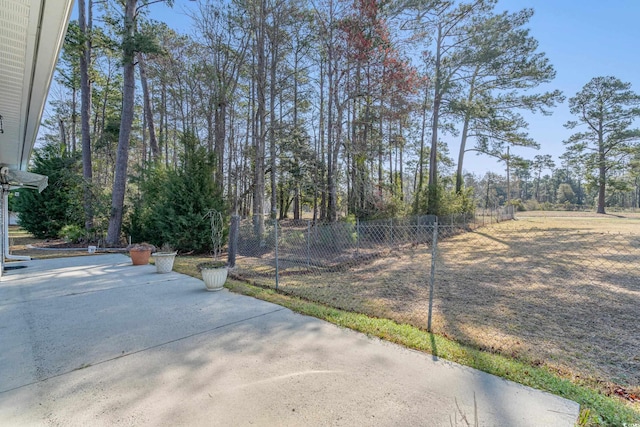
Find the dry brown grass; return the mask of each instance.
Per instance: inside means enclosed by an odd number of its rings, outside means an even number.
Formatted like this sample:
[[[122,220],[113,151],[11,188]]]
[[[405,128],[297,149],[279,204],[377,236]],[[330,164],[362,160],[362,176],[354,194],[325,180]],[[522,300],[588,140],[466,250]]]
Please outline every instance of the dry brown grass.
[[[466,233],[441,238],[438,248],[433,326],[435,332],[479,348],[520,358],[538,365],[545,365],[566,376],[600,386],[604,391],[620,385],[637,394],[640,390],[640,334],[638,328],[640,313],[640,214],[622,215],[603,215],[548,212],[544,214],[520,215],[517,221],[506,222]],[[279,286],[285,292],[337,307],[426,327],[428,299],[428,279],[431,261],[430,248],[406,247],[397,251],[350,268],[331,271],[309,271],[299,266],[291,270],[283,263]],[[274,287],[273,256],[265,255],[263,259],[241,258],[237,274],[259,285]]]
[[[640,217],[523,217],[518,220],[449,239],[439,247],[442,260],[436,297],[438,310],[436,330],[480,347],[520,357],[555,368],[564,373],[590,381],[602,381],[604,387],[615,383],[640,392],[640,336],[638,332],[638,318],[640,311]]]

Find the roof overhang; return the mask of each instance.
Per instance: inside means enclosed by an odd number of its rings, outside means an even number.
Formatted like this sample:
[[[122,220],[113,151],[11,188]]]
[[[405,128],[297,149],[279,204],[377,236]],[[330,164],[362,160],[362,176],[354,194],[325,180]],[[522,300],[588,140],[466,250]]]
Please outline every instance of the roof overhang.
[[[74,0],[0,0],[0,114],[2,118],[2,133],[0,133],[0,166],[6,167],[13,172],[26,171],[37,136],[40,123],[59,53],[62,47]],[[14,182],[20,182],[20,177]]]

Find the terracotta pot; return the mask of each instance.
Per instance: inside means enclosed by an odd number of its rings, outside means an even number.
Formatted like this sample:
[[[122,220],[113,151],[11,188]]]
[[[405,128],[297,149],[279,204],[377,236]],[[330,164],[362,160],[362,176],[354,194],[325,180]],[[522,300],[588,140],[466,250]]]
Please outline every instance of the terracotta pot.
[[[131,250],[130,253],[133,265],[147,265],[149,262],[150,257],[151,253],[151,250]]]

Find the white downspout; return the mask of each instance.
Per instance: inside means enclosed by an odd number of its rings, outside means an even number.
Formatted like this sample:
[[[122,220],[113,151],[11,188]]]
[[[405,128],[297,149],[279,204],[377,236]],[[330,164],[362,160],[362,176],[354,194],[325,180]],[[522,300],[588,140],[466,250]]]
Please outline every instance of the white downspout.
[[[27,261],[31,260],[31,256],[23,256],[13,255],[9,253],[10,249],[9,240],[9,222],[8,201],[9,189],[5,190],[3,186],[2,196],[3,200],[3,210],[2,214],[3,218],[3,224],[4,254],[6,259],[13,260]]]

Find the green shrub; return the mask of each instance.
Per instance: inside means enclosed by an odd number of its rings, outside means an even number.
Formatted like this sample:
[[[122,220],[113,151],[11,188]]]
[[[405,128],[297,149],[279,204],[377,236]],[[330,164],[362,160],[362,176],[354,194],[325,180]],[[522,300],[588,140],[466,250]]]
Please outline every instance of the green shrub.
[[[529,199],[524,202],[524,209],[527,211],[532,211],[541,210],[541,207],[539,203],[534,199]]]
[[[440,191],[439,194],[440,198],[438,216],[445,216],[467,214],[473,214],[475,211],[475,201],[473,197],[473,188],[467,188],[458,193],[452,190],[450,191]]]
[[[439,217],[445,217],[449,218],[456,217],[465,217],[470,216],[475,213],[476,202],[473,196],[473,188],[467,188],[458,193],[454,190],[447,189],[440,185],[434,192],[433,188],[429,193],[429,188],[425,188],[420,199],[421,202],[419,206],[414,206],[414,214],[423,214],[427,213],[428,201],[429,197],[438,197],[438,202],[437,204],[438,210],[435,214]]]
[[[64,239],[66,241],[76,243],[82,240],[86,237],[85,232],[81,227],[75,224],[70,225],[66,225],[62,227],[59,233],[59,237]]]
[[[226,212],[221,189],[213,180],[215,169],[214,156],[199,145],[197,138],[191,134],[185,134],[182,139],[185,149],[180,168],[176,170],[167,170],[160,166],[152,167],[140,185],[141,195],[135,202],[126,229],[134,241],[148,241],[156,245],[167,243],[177,250],[185,252],[192,251],[202,253],[212,250],[209,218],[205,216],[210,209]]]
[[[510,204],[514,206],[516,210],[516,211],[521,212],[526,211],[526,209],[525,205],[521,199],[514,199],[510,201]]]
[[[41,194],[34,190],[21,189],[18,193],[19,197],[15,197],[14,204],[15,211],[19,213],[18,224],[38,238],[57,238],[63,226],[68,225],[75,225],[82,226],[84,222],[84,214],[82,206],[82,186],[81,165],[79,156],[63,153],[55,144],[49,144],[34,151],[31,172],[48,176],[48,186]]]

